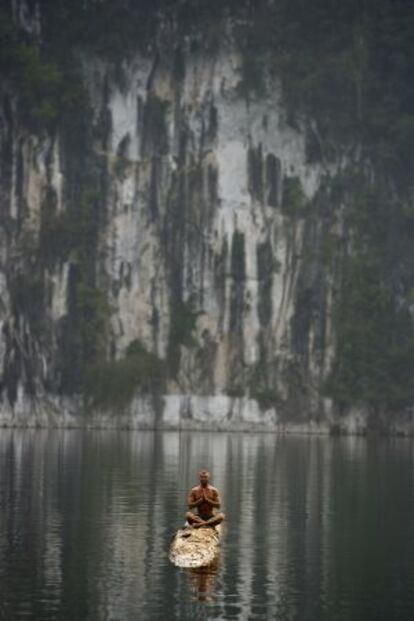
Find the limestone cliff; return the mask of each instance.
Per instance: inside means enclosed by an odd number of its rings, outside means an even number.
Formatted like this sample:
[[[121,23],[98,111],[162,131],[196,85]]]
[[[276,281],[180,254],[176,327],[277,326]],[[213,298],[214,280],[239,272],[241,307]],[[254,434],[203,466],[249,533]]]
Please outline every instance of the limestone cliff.
[[[2,397],[1,421],[6,424],[102,424],[136,426],[303,429],[326,431],[333,428],[361,431],[374,419],[406,431],[410,425],[409,398],[401,402],[340,399],[347,334],[338,334],[351,259],[358,255],[358,236],[350,216],[355,206],[355,186],[381,188],[374,162],[363,151],[358,134],[347,144],[325,140],[315,117],[300,112],[293,117],[282,79],[266,57],[252,75],[246,72],[246,52],[240,44],[238,30],[246,16],[230,11],[199,31],[182,32],[174,9],[160,10],[151,42],[114,61],[98,51],[75,45],[76,77],[67,92],[78,94],[63,116],[49,114],[40,88],[25,105],[40,110],[27,122],[19,111],[25,93],[7,80],[1,91],[1,159],[0,359]],[[42,3],[12,4],[13,22],[39,46],[47,35]],[[407,267],[405,284],[397,269],[392,283],[400,283],[397,306],[406,309],[412,273]],[[389,208],[400,199],[385,190],[379,194]],[[68,74],[62,72],[53,84],[64,91]],[[404,310],[407,339],[413,326],[408,310]],[[50,67],[32,61],[32,71],[46,72]]]

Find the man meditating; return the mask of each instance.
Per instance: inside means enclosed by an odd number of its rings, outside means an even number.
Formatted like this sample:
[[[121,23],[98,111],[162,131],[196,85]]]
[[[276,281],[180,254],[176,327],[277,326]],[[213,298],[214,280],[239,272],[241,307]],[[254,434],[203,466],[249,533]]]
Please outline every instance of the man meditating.
[[[210,475],[208,471],[202,469],[199,473],[200,485],[193,488],[188,495],[188,506],[190,510],[186,514],[186,518],[191,527],[196,528],[204,526],[215,526],[222,522],[225,517],[223,513],[214,513],[214,509],[218,509],[221,503],[218,490],[209,484]],[[197,508],[197,514],[191,510]]]

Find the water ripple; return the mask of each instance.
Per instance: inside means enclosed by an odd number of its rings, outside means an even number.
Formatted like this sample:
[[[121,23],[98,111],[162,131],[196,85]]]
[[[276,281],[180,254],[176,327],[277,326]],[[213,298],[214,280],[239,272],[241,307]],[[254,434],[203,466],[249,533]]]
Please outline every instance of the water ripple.
[[[412,442],[381,439],[279,438],[266,434],[154,433],[1,430],[0,441],[0,620],[34,619],[147,620],[263,619],[321,621],[396,619],[403,621],[414,618],[414,525],[413,521],[414,453]],[[193,485],[198,469],[208,466],[223,496],[227,525],[217,566],[203,571],[180,571],[169,563],[167,555],[171,535],[182,524],[187,490]]]

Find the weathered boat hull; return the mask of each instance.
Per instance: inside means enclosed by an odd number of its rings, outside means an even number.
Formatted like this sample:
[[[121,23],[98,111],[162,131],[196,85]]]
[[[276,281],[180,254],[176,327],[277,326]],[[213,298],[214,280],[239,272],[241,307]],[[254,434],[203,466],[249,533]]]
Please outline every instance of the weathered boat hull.
[[[218,554],[221,536],[221,524],[216,527],[204,527],[195,529],[189,528],[179,530],[174,537],[170,546],[169,557],[170,561],[180,568],[196,568],[208,566],[215,560]]]

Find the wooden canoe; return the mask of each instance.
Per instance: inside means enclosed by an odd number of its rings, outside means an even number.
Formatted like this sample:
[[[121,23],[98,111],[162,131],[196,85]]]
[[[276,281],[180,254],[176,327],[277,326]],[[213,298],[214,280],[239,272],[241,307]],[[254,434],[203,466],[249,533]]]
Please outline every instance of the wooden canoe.
[[[221,525],[217,525],[216,527],[186,528],[178,530],[171,543],[169,554],[170,561],[177,566],[183,568],[196,568],[208,566],[215,560],[218,554],[221,536]]]

